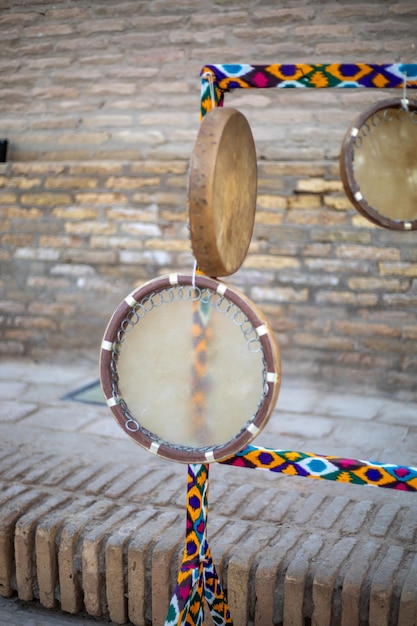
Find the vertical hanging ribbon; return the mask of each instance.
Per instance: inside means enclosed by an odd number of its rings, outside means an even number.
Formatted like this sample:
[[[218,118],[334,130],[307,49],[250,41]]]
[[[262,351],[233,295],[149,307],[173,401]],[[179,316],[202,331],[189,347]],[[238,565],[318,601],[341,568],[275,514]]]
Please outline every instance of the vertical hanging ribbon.
[[[182,563],[178,574],[176,586],[173,593],[164,626],[204,626],[204,599],[207,603],[214,623],[219,626],[233,625],[227,602],[213,562],[207,539],[208,489],[208,480],[209,466],[205,464],[188,466],[187,502],[186,507],[186,537]]]

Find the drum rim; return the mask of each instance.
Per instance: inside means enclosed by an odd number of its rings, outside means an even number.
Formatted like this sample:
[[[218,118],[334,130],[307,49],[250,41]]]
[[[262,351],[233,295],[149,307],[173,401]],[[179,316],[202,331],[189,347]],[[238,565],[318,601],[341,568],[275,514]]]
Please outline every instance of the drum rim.
[[[156,278],[147,282],[127,296],[119,305],[108,323],[101,346],[99,371],[102,390],[107,404],[120,427],[138,444],[150,452],[167,459],[187,463],[205,463],[223,460],[242,450],[256,437],[266,424],[275,406],[281,383],[281,365],[279,348],[274,334],[262,312],[241,292],[215,279],[200,275],[193,276],[172,274]],[[240,432],[224,444],[186,450],[179,446],[166,442],[158,443],[158,436],[148,436],[146,429],[141,428],[133,433],[126,428],[127,418],[122,405],[123,399],[113,395],[112,363],[113,344],[121,323],[134,305],[132,301],[139,301],[148,295],[169,287],[194,285],[200,288],[207,288],[222,294],[238,306],[256,328],[262,327],[262,333],[259,338],[266,364],[268,390],[263,399],[255,415],[244,423]]]
[[[414,220],[395,220],[383,215],[371,205],[366,200],[360,193],[360,188],[355,178],[353,168],[354,146],[357,132],[362,127],[367,120],[380,111],[389,108],[403,108],[402,99],[398,97],[383,100],[369,107],[358,116],[350,125],[344,137],[340,154],[339,163],[340,172],[343,185],[346,195],[358,212],[374,224],[393,230],[409,231],[417,229],[417,218]],[[407,99],[408,110],[417,111],[417,100]]]
[[[257,159],[255,143],[250,125],[246,117],[238,109],[217,107],[207,113],[200,125],[190,161],[188,181],[187,197],[191,246],[199,268],[208,276],[228,276],[236,272],[245,260],[253,233],[255,220],[257,196]],[[250,165],[251,175],[245,182],[248,186],[248,190],[245,209],[247,227],[245,232],[240,229],[239,235],[235,234],[235,239],[239,244],[239,253],[236,259],[231,259],[227,247],[221,247],[213,213],[215,202],[210,203],[210,197],[215,195],[213,190],[217,171],[216,165],[226,129],[233,120],[240,120],[245,130],[246,149],[241,153]],[[231,213],[227,230],[232,227],[232,220],[236,219]],[[205,171],[202,171],[201,163],[205,163]]]

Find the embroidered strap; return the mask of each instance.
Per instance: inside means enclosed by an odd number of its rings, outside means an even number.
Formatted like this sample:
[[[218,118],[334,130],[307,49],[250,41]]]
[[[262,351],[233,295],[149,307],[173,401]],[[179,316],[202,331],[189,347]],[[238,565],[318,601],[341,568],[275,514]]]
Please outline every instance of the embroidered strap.
[[[214,623],[219,626],[233,625],[225,595],[218,577],[212,558],[207,539],[208,489],[208,480],[209,466],[205,464],[188,466],[187,502],[186,507],[186,537],[182,563],[178,574],[176,586],[173,593],[164,626],[204,626],[204,598],[207,603]]]
[[[300,452],[281,450],[276,450],[250,445],[240,452],[220,463],[241,467],[256,469],[262,469],[285,474],[362,485],[368,485],[412,492],[417,491],[417,467],[350,459],[333,456],[323,456]]]
[[[411,88],[417,88],[417,64],[396,63],[390,64],[343,63],[317,64],[299,63],[295,64],[277,64],[261,65],[239,64],[227,64],[205,65],[201,71],[201,116],[205,115],[212,108],[214,99],[217,106],[222,106],[225,92],[240,88],[370,88],[382,89],[403,88],[405,83]]]

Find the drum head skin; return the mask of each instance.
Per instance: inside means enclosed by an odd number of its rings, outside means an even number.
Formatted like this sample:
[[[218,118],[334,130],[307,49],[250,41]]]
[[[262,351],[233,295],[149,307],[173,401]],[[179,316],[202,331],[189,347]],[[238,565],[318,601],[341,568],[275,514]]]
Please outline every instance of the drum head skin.
[[[255,146],[251,130],[246,118],[237,110],[226,108],[214,108],[203,118],[192,155],[189,174],[188,203],[191,242],[194,255],[200,270],[208,276],[227,276],[237,271],[245,259],[252,235],[256,209],[257,185],[257,162]]]
[[[172,460],[188,463],[204,463],[222,460],[245,448],[266,424],[277,400],[280,384],[280,356],[275,337],[262,314],[245,295],[219,281],[203,276],[180,276],[173,274],[150,281],[126,297],[111,318],[103,339],[100,360],[100,378],[106,402],[122,429],[138,443],[150,452]]]
[[[398,230],[417,230],[417,101],[407,101],[407,108],[403,107],[401,99],[397,98],[383,101],[367,110],[357,118],[348,130],[343,141],[340,159],[340,171],[345,191],[349,199],[358,211],[372,222],[386,228]]]

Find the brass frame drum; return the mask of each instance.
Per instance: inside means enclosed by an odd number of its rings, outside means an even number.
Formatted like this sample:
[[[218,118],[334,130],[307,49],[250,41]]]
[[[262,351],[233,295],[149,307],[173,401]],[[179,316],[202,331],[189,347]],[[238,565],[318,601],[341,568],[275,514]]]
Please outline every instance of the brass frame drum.
[[[386,228],[398,230],[417,230],[417,101],[396,98],[382,101],[368,109],[357,118],[349,128],[344,138],[340,158],[340,171],[345,191],[350,201],[361,214],[375,224]]]

